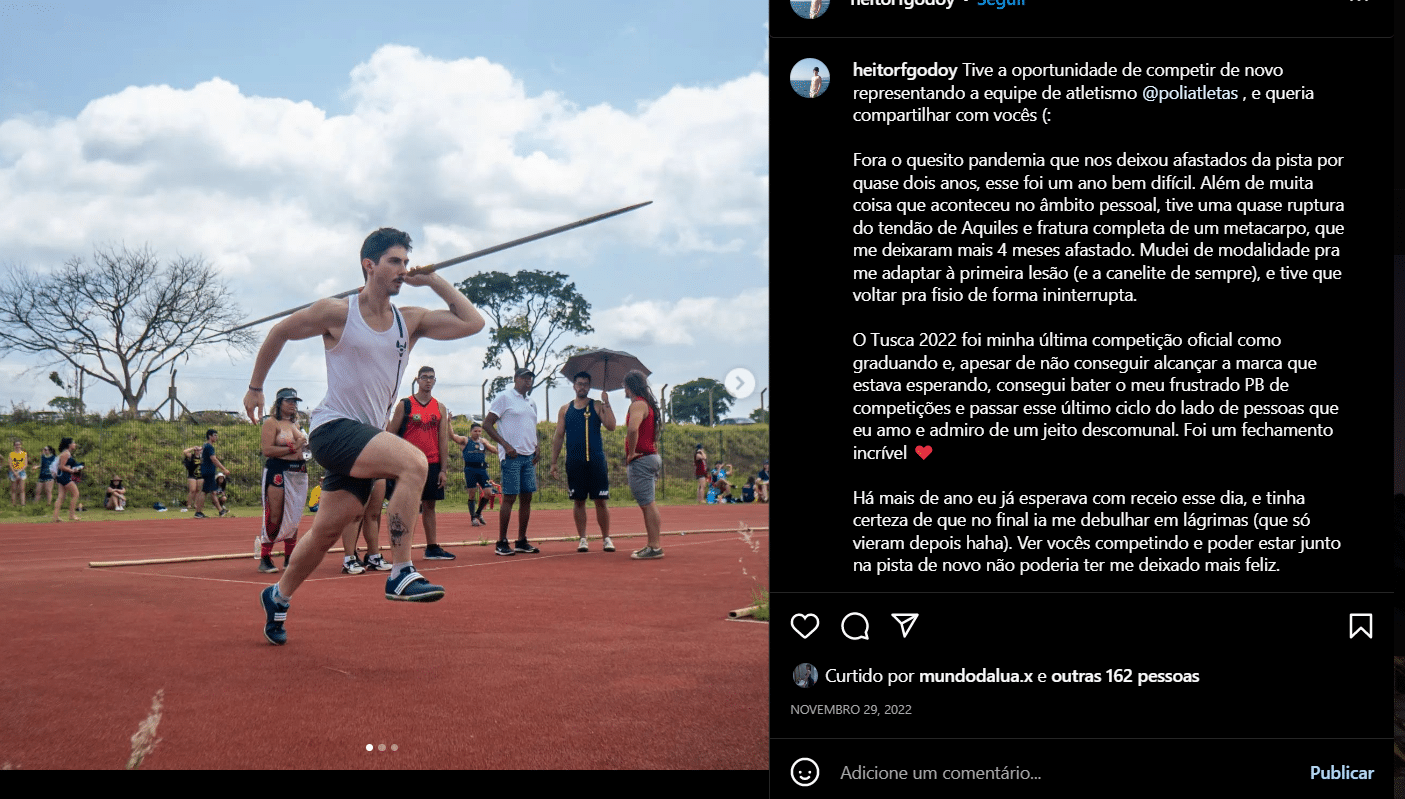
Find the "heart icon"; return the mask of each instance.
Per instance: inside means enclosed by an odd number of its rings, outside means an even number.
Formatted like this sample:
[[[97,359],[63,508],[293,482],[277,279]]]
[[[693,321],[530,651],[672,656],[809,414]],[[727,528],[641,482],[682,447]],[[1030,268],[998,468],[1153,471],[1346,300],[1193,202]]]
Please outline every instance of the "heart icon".
[[[931,446],[927,446],[916,446],[915,451],[918,456],[924,460],[932,453],[933,449]]]
[[[816,614],[800,614],[796,613],[791,618],[790,623],[793,630],[805,640],[818,629],[820,621]],[[807,620],[813,620],[813,625],[807,630],[802,630],[802,623]]]

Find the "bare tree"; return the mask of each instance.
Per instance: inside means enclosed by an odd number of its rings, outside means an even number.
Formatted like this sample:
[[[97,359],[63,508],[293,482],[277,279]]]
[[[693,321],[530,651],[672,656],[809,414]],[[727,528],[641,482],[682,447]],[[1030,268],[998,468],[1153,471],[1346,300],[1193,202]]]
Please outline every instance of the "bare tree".
[[[250,353],[257,344],[252,330],[226,332],[244,316],[219,274],[200,257],[180,256],[162,265],[148,245],[135,251],[122,247],[95,248],[91,265],[76,256],[56,270],[36,275],[21,267],[9,265],[0,288],[0,322],[10,333],[0,340],[0,352],[32,354],[45,359],[45,366],[66,363],[82,373],[117,388],[130,415],[135,418],[151,375],[209,346],[225,345]]]

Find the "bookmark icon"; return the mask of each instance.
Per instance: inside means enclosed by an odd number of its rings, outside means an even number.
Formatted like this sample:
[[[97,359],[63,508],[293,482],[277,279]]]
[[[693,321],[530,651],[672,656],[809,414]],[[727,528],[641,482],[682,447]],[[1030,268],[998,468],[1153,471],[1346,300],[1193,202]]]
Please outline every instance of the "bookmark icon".
[[[905,639],[918,618],[919,614],[915,613],[892,613],[891,617],[899,624],[902,635]]]

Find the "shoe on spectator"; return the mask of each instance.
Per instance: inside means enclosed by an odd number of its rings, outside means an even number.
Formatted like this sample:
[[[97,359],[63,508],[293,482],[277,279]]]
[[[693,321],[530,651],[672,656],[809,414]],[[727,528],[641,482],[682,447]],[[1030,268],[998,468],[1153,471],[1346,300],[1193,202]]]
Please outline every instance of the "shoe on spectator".
[[[504,556],[511,556],[515,554],[510,544],[505,540],[499,540],[496,544],[495,551],[497,555]]]
[[[283,628],[289,605],[281,605],[274,602],[273,595],[276,585],[270,585],[261,592],[261,604],[266,614],[266,622],[264,630],[264,635],[269,642],[276,645],[284,645],[286,641],[286,634]]]
[[[533,546],[526,539],[520,539],[515,542],[514,548],[516,552],[530,554],[534,554],[539,553],[539,549]]]
[[[386,586],[386,599],[399,601],[432,602],[443,598],[445,592],[442,586],[431,584],[417,572],[412,569],[407,569],[397,578],[388,578]]]
[[[276,573],[280,570],[272,563],[271,558],[267,556],[262,556],[257,570],[261,573]]]
[[[454,560],[456,556],[448,552],[438,545],[429,545],[425,547],[424,558],[428,560]]]
[[[658,559],[664,557],[663,549],[659,548],[652,548],[647,546],[631,554],[631,559]]]
[[[360,562],[355,557],[344,558],[342,573],[347,574],[355,575],[364,573],[366,570]]]
[[[369,555],[362,560],[362,566],[368,571],[392,571],[392,565],[385,562],[380,554]]]

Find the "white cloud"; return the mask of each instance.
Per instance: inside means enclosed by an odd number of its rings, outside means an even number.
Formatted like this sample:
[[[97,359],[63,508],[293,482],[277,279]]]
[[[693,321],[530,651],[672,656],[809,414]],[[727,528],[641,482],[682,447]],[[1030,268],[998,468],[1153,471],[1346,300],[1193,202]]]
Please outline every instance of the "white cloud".
[[[406,46],[382,47],[351,71],[346,95],[351,111],[333,116],[307,102],[252,96],[218,76],[191,87],[137,86],[92,101],[73,119],[33,115],[0,121],[0,239],[7,242],[6,260],[40,271],[104,244],[150,245],[160,256],[201,255],[229,279],[237,302],[252,319],[360,285],[356,249],[368,231],[385,224],[407,228],[415,238],[414,263],[439,261],[647,198],[654,206],[536,244],[481,266],[511,272],[523,265],[574,272],[610,252],[612,267],[621,251],[646,264],[716,253],[765,269],[768,219],[768,114],[766,77],[758,72],[713,86],[676,86],[630,110],[604,105],[581,107],[555,91],[531,95],[507,68],[480,57],[443,61]],[[627,307],[663,322],[697,326],[713,307],[719,314],[746,305],[735,321],[764,336],[766,307],[740,298],[633,304]],[[209,407],[228,405],[223,386],[213,383],[181,391],[210,392]],[[423,289],[405,299],[411,305],[433,301]],[[303,365],[308,375],[321,374],[320,356]],[[466,361],[465,379],[477,374],[478,359]],[[693,334],[660,329],[668,341]]]
[[[675,301],[642,301],[630,302],[593,315],[591,320],[598,336],[622,345],[680,345],[693,346],[703,344],[738,345],[764,345],[768,336],[769,288],[759,288],[746,291],[732,298],[708,297],[686,298]]]

